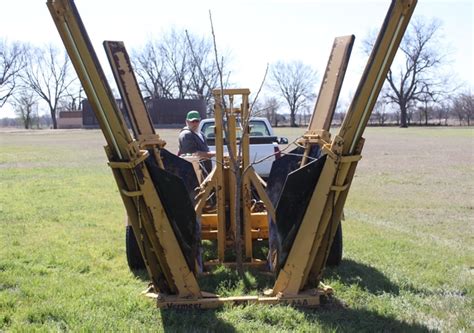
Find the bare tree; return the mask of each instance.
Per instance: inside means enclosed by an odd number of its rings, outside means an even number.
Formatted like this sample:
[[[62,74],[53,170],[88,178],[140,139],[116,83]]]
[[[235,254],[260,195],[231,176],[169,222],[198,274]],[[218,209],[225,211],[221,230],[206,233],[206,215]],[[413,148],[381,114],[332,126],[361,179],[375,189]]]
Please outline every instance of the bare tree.
[[[65,51],[61,52],[56,48],[51,45],[41,48],[35,48],[30,51],[29,60],[23,79],[23,83],[32,90],[48,105],[54,129],[57,129],[57,123],[56,116],[58,104],[67,93],[68,88],[77,80],[76,76],[70,75],[73,73],[71,69],[69,57]]]
[[[400,127],[408,127],[410,120],[410,115],[413,116],[413,112],[417,109],[416,104],[420,102],[428,104],[429,101],[435,101],[443,95],[448,94],[448,77],[442,75],[441,68],[446,62],[447,53],[441,44],[438,37],[440,32],[441,24],[440,20],[434,19],[428,21],[422,18],[417,18],[411,22],[402,42],[400,48],[401,53],[397,58],[401,60],[395,63],[401,64],[397,67],[392,66],[387,75],[387,88],[382,95],[388,101],[397,105],[400,113]],[[375,36],[372,32],[364,41],[364,51],[369,53],[375,40]]]
[[[69,87],[64,95],[59,102],[58,110],[67,112],[70,111],[79,111],[81,108],[81,103],[84,97],[84,92],[83,88],[81,84],[77,82],[79,84],[73,84]]]
[[[441,101],[439,104],[434,107],[434,115],[438,121],[438,125],[442,125],[444,120],[444,125],[446,126],[448,125],[448,121],[450,114],[450,108],[448,104],[444,101]]]
[[[279,119],[277,119],[277,113],[280,106],[279,102],[276,98],[272,96],[273,97],[267,97],[260,101],[260,100],[253,103],[252,108],[252,117],[266,117],[275,127],[279,125],[278,124]]]
[[[436,106],[437,106],[450,95],[450,93],[459,88],[456,87],[450,91],[447,87],[449,86],[448,79],[441,76],[437,81],[430,85],[425,82],[423,82],[424,87],[423,88],[417,99],[421,105],[417,108],[421,114],[422,118],[420,121],[420,125],[423,121],[424,125],[428,125],[430,119],[434,117]]]
[[[388,118],[387,106],[385,101],[383,100],[385,99],[379,99],[376,103],[374,107],[374,110],[371,117],[372,121],[377,124],[383,126],[386,122]]]
[[[217,68],[217,63],[213,58],[213,45],[209,39],[193,36],[186,32],[188,42],[192,56],[192,60],[190,63],[190,96],[196,98],[203,98],[208,105],[212,97],[212,91],[219,87],[219,80],[220,82],[219,71]],[[226,57],[221,57],[219,61],[219,65],[221,68],[223,77],[224,85],[226,86],[228,82],[230,74],[226,69],[227,65]]]
[[[278,111],[280,107],[280,103],[278,101],[275,97],[269,97],[263,101],[262,109],[266,112],[266,116],[272,124],[277,128],[279,120],[279,116]]]
[[[453,105],[453,110],[454,114],[458,117],[459,123],[461,126],[465,120],[468,126],[471,126],[471,121],[474,115],[474,95],[469,92],[463,92],[454,98]]]
[[[163,35],[161,39],[150,39],[142,50],[132,52],[132,57],[141,88],[150,96],[154,98],[201,98],[209,103],[212,96],[212,90],[218,87],[219,75],[213,56],[213,48],[212,41],[208,38],[195,36],[184,30],[180,31],[173,29]],[[224,73],[224,58],[221,59],[220,64]]]
[[[288,105],[290,113],[290,126],[296,127],[296,115],[307,103],[315,98],[314,89],[317,74],[310,66],[306,65],[300,61],[284,62],[280,61],[271,67],[271,81],[270,85],[273,90],[279,92]]]
[[[161,49],[158,42],[149,40],[141,51],[134,51],[132,60],[138,77],[141,88],[147,95],[153,98],[172,98],[172,91],[173,81],[172,76],[166,64],[166,60],[160,55]]]
[[[469,92],[470,93],[464,93],[461,95],[462,97],[464,108],[465,116],[467,121],[467,125],[470,126],[470,121],[473,119],[474,115],[474,96],[473,94]]]
[[[463,110],[462,105],[458,99],[455,99],[453,103],[452,108],[451,110],[452,114],[456,116],[459,122],[459,126],[462,126],[465,118]]]
[[[12,95],[19,82],[19,77],[20,73],[26,64],[25,61],[25,46],[18,42],[10,43],[3,39],[0,42],[0,107],[2,107]]]
[[[28,129],[32,127],[33,119],[34,116],[37,111],[37,97],[35,92],[30,89],[23,88],[20,90],[18,90],[18,93],[14,95],[11,104],[15,112],[19,117],[25,129]]]
[[[187,95],[189,88],[189,80],[191,52],[189,50],[185,34],[184,34],[172,29],[169,33],[164,35],[160,45],[160,54],[165,59],[165,63],[172,75],[174,83],[174,97],[177,98],[182,99]]]
[[[419,121],[420,125],[424,122],[424,125],[428,125],[429,120],[434,112],[433,108],[430,104],[430,103],[433,99],[431,95],[429,93],[425,93],[420,96],[421,105],[418,107],[419,117],[420,117]]]
[[[446,79],[442,78],[437,70],[443,63],[446,56],[441,50],[437,36],[437,34],[441,26],[440,21],[434,20],[428,23],[420,19],[414,21],[410,26],[409,33],[405,35],[404,39],[400,48],[403,53],[405,62],[399,69],[398,74],[394,74],[392,70],[388,71],[387,80],[391,89],[385,96],[392,102],[397,104],[400,109],[400,127],[407,127],[407,111],[409,104],[418,101],[425,102],[425,110],[429,100],[436,100],[436,97],[444,93],[443,87],[445,87]]]
[[[399,126],[400,124],[400,111],[401,110],[398,109],[394,110],[393,114],[393,118],[394,120],[396,125]]]

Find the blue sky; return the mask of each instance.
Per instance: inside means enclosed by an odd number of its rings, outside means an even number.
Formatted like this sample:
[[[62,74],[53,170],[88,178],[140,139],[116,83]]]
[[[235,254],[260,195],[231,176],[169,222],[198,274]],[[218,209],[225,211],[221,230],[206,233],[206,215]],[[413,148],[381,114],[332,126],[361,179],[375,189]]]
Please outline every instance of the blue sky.
[[[355,89],[366,62],[366,58],[361,51],[361,42],[367,35],[369,31],[380,27],[390,3],[384,0],[359,1],[337,0],[287,0],[195,1],[175,0],[171,1],[137,0],[130,1],[118,0],[76,0],[76,4],[104,68],[108,72],[108,67],[101,44],[103,40],[123,40],[129,50],[142,46],[149,37],[157,37],[172,26],[176,28],[185,28],[197,34],[210,35],[209,10],[211,10],[219,49],[231,49],[232,58],[233,80],[239,87],[247,87],[256,92],[260,84],[267,64],[282,60],[301,60],[316,69],[320,74],[324,71],[334,36],[356,34],[356,40],[341,97],[347,99]],[[456,74],[458,82],[465,82],[469,88],[474,89],[474,22],[474,6],[472,1],[462,0],[445,1],[419,0],[414,15],[428,19],[437,18],[442,21],[441,42],[448,49],[451,62],[447,70]],[[2,18],[0,22],[0,37],[10,41],[19,40],[38,45],[51,43],[63,46],[45,4],[45,0],[27,0],[23,1],[2,1]],[[10,114],[9,108],[2,108],[0,117]]]

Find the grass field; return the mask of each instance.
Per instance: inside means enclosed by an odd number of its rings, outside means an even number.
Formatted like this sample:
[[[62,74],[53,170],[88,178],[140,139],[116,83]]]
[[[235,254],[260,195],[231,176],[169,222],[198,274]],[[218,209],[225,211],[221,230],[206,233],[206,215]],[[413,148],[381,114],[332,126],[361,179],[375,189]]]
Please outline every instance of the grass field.
[[[127,268],[124,247],[124,209],[103,150],[104,141],[100,132],[95,130],[21,131],[0,132],[0,331],[227,331],[303,331],[307,332],[328,331],[459,331],[472,332],[474,328],[474,130],[470,128],[368,128],[365,136],[367,140],[345,209],[344,234],[344,259],[340,267],[326,270],[324,281],[335,289],[335,300],[319,309],[305,310],[281,306],[225,307],[217,310],[180,312],[156,309],[153,301],[140,295],[147,285],[146,279],[136,278]],[[222,281],[215,281],[217,290],[228,294],[258,287],[259,283],[249,272],[246,285],[230,271],[221,270]],[[177,130],[159,130],[159,134],[168,142],[169,151],[176,152]],[[277,131],[291,140],[304,131],[284,128]]]

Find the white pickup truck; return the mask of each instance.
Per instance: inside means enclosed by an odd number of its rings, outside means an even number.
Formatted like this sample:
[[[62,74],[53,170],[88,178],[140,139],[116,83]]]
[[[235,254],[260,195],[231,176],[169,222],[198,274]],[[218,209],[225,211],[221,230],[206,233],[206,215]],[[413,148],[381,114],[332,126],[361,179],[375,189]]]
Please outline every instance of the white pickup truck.
[[[273,161],[280,156],[279,144],[284,144],[288,143],[288,138],[278,138],[275,134],[268,119],[261,117],[254,117],[249,120],[250,134],[250,145],[249,149],[250,155],[250,162],[253,163],[261,160],[271,155],[274,156],[253,165],[256,172],[263,178],[268,178]],[[211,151],[215,151],[215,120],[211,118],[201,120],[199,131],[203,132]],[[227,147],[224,145],[224,151],[227,151]]]

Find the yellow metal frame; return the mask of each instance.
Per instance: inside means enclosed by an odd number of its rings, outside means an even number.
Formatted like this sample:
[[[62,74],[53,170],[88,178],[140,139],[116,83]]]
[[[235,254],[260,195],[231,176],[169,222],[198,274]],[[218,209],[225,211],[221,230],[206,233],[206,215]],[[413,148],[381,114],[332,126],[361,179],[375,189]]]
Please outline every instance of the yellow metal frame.
[[[237,124],[239,120],[245,124],[250,115],[249,104],[249,89],[226,89],[213,91],[215,102],[215,131],[216,163],[214,168],[201,186],[201,190],[197,197],[196,212],[201,219],[203,239],[217,239],[218,259],[223,264],[225,249],[234,244],[239,232],[235,219],[235,214],[230,214],[230,229],[226,230],[225,212],[227,206],[231,212],[236,212],[237,200],[241,200],[240,205],[243,219],[242,224],[243,247],[246,261],[251,263],[254,259],[252,252],[252,240],[262,238],[268,238],[268,214],[274,217],[274,209],[264,189],[263,182],[250,164],[249,149],[249,129],[243,127],[239,145],[237,141]],[[251,195],[252,186],[266,206],[266,213],[252,212]],[[202,210],[211,191],[215,191],[217,200],[216,213],[210,214],[203,214]],[[224,155],[224,119],[227,124],[227,137],[228,155]],[[241,178],[241,196],[237,199],[237,172]],[[239,98],[241,102],[240,107],[234,107],[234,101]],[[223,108],[223,99],[227,99],[228,107]],[[235,170],[232,164],[232,160],[239,164]]]
[[[251,234],[252,240],[264,239],[268,239],[269,234],[268,223],[268,217],[267,212],[251,212],[250,216]],[[218,231],[218,218],[217,214],[213,214],[203,213],[201,216],[201,231],[202,239],[209,240],[216,240]]]
[[[325,72],[324,77],[307,131],[298,142],[305,147],[304,155],[301,164],[303,167],[308,161],[308,156],[312,146],[317,145],[321,147],[330,142],[330,135],[329,131],[336,106],[345,75],[355,37],[352,35],[335,38]]]
[[[273,287],[265,296],[247,296],[224,298],[200,290],[194,268],[188,266],[145,161],[152,156],[162,169],[160,150],[166,145],[155,132],[141,95],[124,46],[122,42],[106,42],[105,46],[118,85],[126,107],[133,120],[135,140],[130,135],[103,73],[73,0],[48,0],[47,5],[101,127],[107,143],[106,154],[141,251],[149,274],[156,291],[157,305],[162,308],[188,309],[217,307],[225,303],[244,304],[254,303],[273,304],[289,304],[295,306],[315,306],[319,304],[321,296],[331,294],[331,288],[321,288],[320,282],[331,243],[336,231],[364,143],[362,135],[384,80],[416,4],[416,0],[393,0],[354,98],[338,134],[331,139],[329,127],[353,43],[353,36],[340,37],[335,40],[311,122],[300,143],[306,147],[301,166],[306,165],[312,145],[320,145],[323,154],[328,155],[284,266],[280,269]],[[249,137],[243,134],[240,146],[241,158],[237,155],[236,116],[247,120],[249,89],[226,89],[214,91],[216,127],[216,166],[200,186],[195,208],[196,214],[201,220],[205,238],[218,240],[218,262],[223,264],[226,244],[241,237],[235,219],[231,216],[230,229],[226,229],[225,212],[227,204],[234,212],[241,202],[243,212],[243,247],[247,263],[262,266],[263,262],[252,259],[252,239],[268,237],[268,216],[275,220],[275,212],[265,192],[264,185],[249,163]],[[236,170],[230,171],[229,158],[224,156],[223,124],[224,112],[227,119],[231,159],[241,161]],[[250,205],[252,186],[266,206],[266,212],[252,212]],[[202,213],[211,191],[216,192],[217,204],[215,214]],[[236,175],[242,175],[241,198],[236,197]],[[243,103],[234,109],[233,99],[239,94]],[[230,108],[224,108],[220,102],[226,95],[230,102]],[[248,135],[249,128],[242,128]]]
[[[325,236],[336,232],[344,204],[361,151],[363,143],[362,134],[388,71],[410,19],[416,4],[416,0],[401,0],[392,2],[360,83],[353,102],[347,113],[338,135],[333,138],[330,144],[323,146],[327,156],[322,172],[296,237],[285,264],[278,274],[272,294],[296,295],[302,290],[313,287],[318,285],[327,257],[330,243]]]
[[[164,297],[161,295],[154,293],[149,293],[146,295],[157,300],[157,307],[163,309],[186,310],[191,310],[210,309],[220,307],[226,304],[239,305],[264,304],[267,305],[277,305],[308,308],[320,307],[322,298],[326,298],[333,294],[333,290],[329,287],[323,287],[321,288],[304,291],[293,297],[282,297],[282,295],[272,296],[247,296],[225,297],[217,297],[213,294],[209,294],[207,297],[205,292],[203,297],[197,300],[188,300],[172,296]]]
[[[112,93],[109,87],[73,1],[63,0],[49,0],[47,4],[68,53],[99,121],[100,126],[108,144],[106,151],[115,178],[134,231],[137,235],[141,234],[144,238],[140,246],[146,262],[148,272],[157,289],[163,289],[180,297],[188,297],[195,298],[200,297],[200,290],[195,276],[188,266],[152,181],[144,160],[147,156],[147,152],[140,150],[138,142],[132,140]]]

